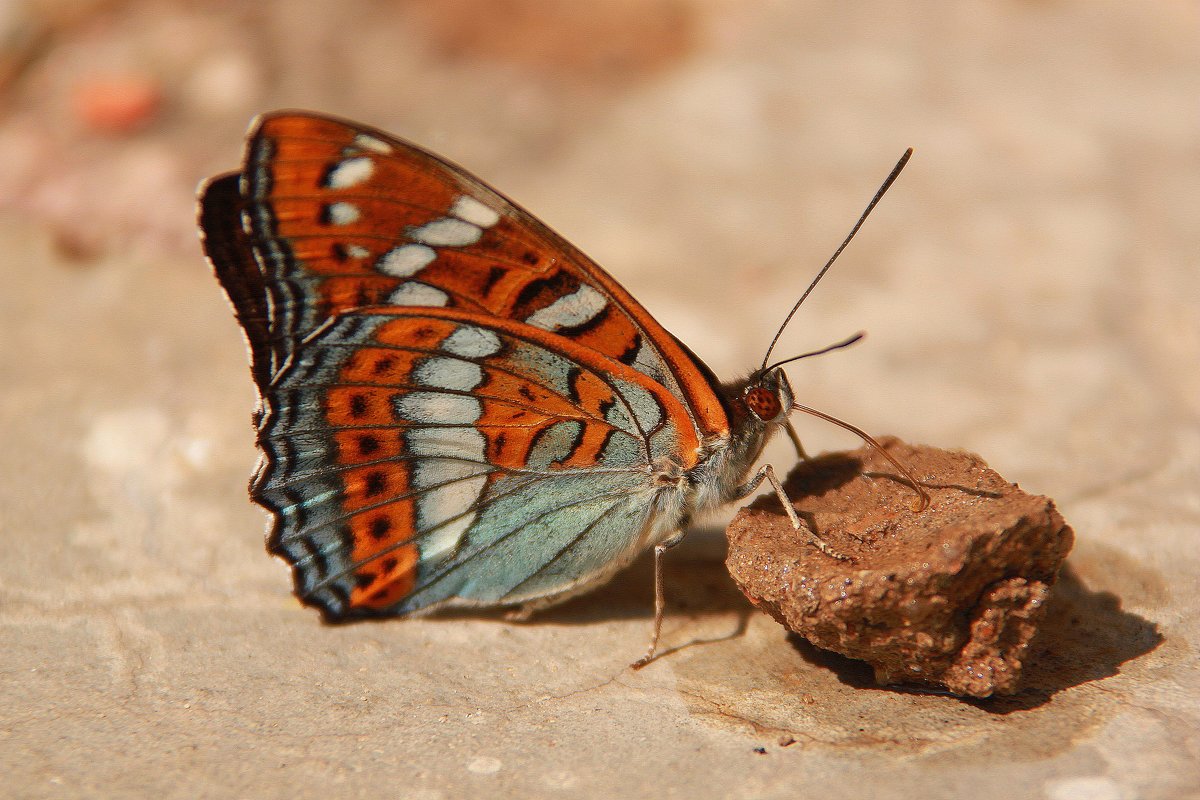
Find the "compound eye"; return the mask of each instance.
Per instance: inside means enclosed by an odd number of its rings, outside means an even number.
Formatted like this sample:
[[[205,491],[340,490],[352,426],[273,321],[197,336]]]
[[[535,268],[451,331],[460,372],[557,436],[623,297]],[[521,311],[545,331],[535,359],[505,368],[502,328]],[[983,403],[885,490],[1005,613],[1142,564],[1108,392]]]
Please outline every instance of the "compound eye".
[[[781,413],[782,409],[779,399],[775,393],[763,387],[756,387],[746,392],[744,399],[747,406],[754,415],[763,421],[769,421],[774,419]]]

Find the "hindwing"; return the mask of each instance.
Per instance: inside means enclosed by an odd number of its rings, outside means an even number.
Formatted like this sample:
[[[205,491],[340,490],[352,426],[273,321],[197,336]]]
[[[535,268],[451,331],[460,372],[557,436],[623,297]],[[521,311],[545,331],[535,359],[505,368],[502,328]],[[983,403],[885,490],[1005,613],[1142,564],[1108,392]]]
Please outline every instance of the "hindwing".
[[[678,400],[636,371],[584,350],[564,351],[558,337],[528,326],[455,310],[413,308],[345,313],[310,341],[273,390],[272,411],[263,418],[260,440],[268,465],[255,482],[255,495],[278,516],[269,546],[295,565],[298,594],[338,618],[349,613],[401,613],[450,600],[481,604],[514,603],[563,592],[625,564],[636,554],[654,506],[656,488],[648,478],[650,465],[698,447]]]

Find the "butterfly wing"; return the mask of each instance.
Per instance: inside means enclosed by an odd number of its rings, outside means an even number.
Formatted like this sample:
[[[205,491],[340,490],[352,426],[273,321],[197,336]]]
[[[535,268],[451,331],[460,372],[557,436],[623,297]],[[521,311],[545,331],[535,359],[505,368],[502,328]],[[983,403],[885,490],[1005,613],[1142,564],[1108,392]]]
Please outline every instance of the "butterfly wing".
[[[683,399],[700,434],[727,429],[725,412],[712,390],[713,379],[704,366],[605,271],[527,212],[457,166],[381,131],[319,115],[300,112],[278,112],[261,117],[250,134],[241,184],[248,236],[253,240],[263,284],[250,286],[253,304],[265,289],[272,311],[270,347],[276,367],[285,360],[294,344],[329,318],[347,309],[376,305],[440,306],[469,309],[558,332],[581,345],[633,366]],[[236,307],[245,305],[225,280]]]
[[[271,392],[270,412],[263,417],[261,441],[270,466],[256,480],[256,496],[278,516],[270,547],[295,565],[298,593],[336,617],[355,612],[401,613],[455,599],[476,604],[512,603],[561,593],[606,575],[637,554],[654,505],[655,486],[647,480],[647,465],[698,443],[675,422],[686,417],[679,401],[640,373],[585,350],[565,350],[558,337],[528,326],[454,310],[414,308],[345,313],[311,340]]]
[[[265,456],[251,493],[276,516],[269,547],[292,563],[298,594],[333,618],[369,613],[400,613],[448,602],[496,604],[555,596],[603,578],[635,556],[664,522],[652,466],[669,462],[684,470],[695,464],[702,443],[728,430],[707,371],[609,276],[535,219],[461,170],[381,132],[313,115],[278,114],[265,117],[251,134],[244,172],[215,179],[205,190],[200,214],[206,249],[250,342],[253,373],[260,390],[259,442]]]

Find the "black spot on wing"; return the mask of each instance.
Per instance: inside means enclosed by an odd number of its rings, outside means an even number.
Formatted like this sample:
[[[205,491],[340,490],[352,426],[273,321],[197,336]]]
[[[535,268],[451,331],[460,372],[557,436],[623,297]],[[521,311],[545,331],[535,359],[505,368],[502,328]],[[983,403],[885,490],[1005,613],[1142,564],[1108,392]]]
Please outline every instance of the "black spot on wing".
[[[581,423],[576,425],[576,433],[569,447],[565,456],[559,460],[561,463],[573,457],[583,443],[585,433],[587,426]]]
[[[367,476],[364,489],[365,496],[369,498],[378,496],[384,493],[387,488],[387,475],[381,470],[371,471]]]
[[[359,306],[365,306],[374,305],[376,301],[376,293],[371,290],[365,283],[359,282],[356,287],[355,298],[355,304]]]
[[[392,527],[392,523],[390,518],[386,516],[381,516],[373,519],[370,525],[370,532],[373,538],[380,540],[385,539],[388,535]]]
[[[505,267],[497,266],[493,266],[489,271],[483,284],[480,290],[481,295],[486,297],[500,280],[508,271]]]
[[[334,204],[330,203],[331,204],[323,204],[320,209],[319,220],[320,224],[328,226],[335,224],[335,219]]]
[[[581,395],[578,384],[583,374],[582,369],[576,366],[571,366],[568,371],[566,381],[568,392],[568,397],[572,403],[577,404],[581,402]]]
[[[577,291],[580,285],[578,280],[565,271],[558,271],[547,277],[532,281],[525,286],[517,296],[512,315],[514,319],[524,320],[564,296]]]
[[[376,375],[383,375],[389,372],[396,362],[396,359],[390,355],[386,355],[378,358],[372,366],[372,372]]]
[[[642,338],[640,333],[635,332],[632,340],[629,346],[622,354],[617,357],[619,361],[627,365],[631,365],[635,362],[642,345]]]

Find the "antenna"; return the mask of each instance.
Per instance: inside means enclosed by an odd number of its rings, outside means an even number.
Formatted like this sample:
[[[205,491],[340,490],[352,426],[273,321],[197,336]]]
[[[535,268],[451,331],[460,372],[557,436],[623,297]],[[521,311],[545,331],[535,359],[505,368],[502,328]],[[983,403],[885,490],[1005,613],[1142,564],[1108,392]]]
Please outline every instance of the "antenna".
[[[894,182],[912,155],[914,149],[908,148],[893,168],[844,240],[816,276],[786,316],[766,351],[759,371],[765,371],[771,354],[783,332],[804,301],[823,277],[860,229],[868,216]]]
[[[865,334],[861,332],[847,339],[821,349],[783,360],[767,366],[771,354],[783,332],[802,304],[857,233],[869,215],[894,182],[913,154],[913,148],[908,148],[890,172],[841,244],[818,273],[786,316],[767,349],[759,373],[764,373],[796,360],[847,347],[862,339]],[[893,456],[876,440],[860,428],[813,408],[799,404],[793,401],[791,410],[799,410],[822,419],[856,434],[867,444],[886,458],[907,480],[918,495],[915,511],[923,511],[930,503],[930,496],[911,472]],[[789,429],[799,449],[799,441],[789,423]]]
[[[819,349],[784,359],[773,364],[768,367],[761,368],[760,373],[766,373],[792,362],[807,358],[824,354],[851,346],[866,337],[866,331],[861,331],[844,340],[838,342]]]

